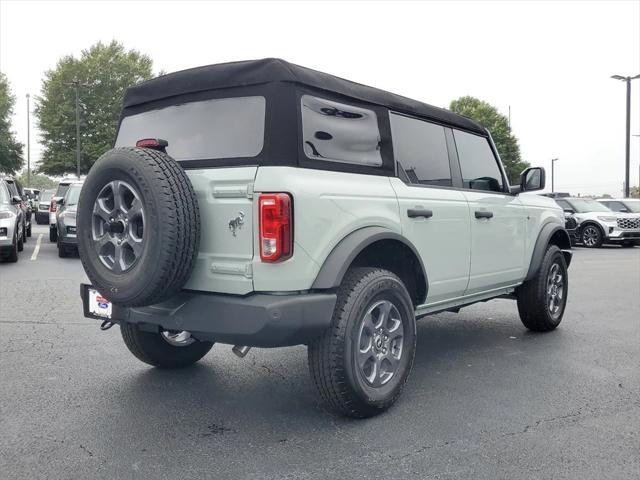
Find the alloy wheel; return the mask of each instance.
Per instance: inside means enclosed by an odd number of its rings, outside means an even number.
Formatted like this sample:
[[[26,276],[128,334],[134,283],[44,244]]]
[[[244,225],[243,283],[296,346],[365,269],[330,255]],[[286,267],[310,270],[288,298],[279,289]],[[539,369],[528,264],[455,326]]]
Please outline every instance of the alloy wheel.
[[[359,371],[366,383],[373,387],[381,387],[391,380],[398,371],[402,357],[404,333],[403,328],[403,321],[398,309],[393,303],[387,300],[381,300],[374,303],[367,311],[360,322],[356,354],[356,360]]]
[[[103,187],[95,201],[92,214],[92,237],[94,248],[103,265],[114,273],[124,273],[133,267],[142,255],[145,243],[145,211],[140,196],[134,187],[124,181],[114,180]]]

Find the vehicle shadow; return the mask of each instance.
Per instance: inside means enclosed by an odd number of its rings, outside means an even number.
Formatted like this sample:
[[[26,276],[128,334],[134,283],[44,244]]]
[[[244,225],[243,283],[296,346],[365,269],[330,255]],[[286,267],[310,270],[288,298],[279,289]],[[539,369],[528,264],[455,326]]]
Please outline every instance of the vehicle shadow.
[[[173,371],[150,368],[140,370],[130,375],[125,384],[116,387],[116,403],[128,406],[122,413],[123,429],[142,415],[152,424],[166,422],[167,411],[180,411],[179,415],[193,425],[204,425],[205,431],[200,433],[206,436],[209,428],[218,434],[232,432],[248,422],[255,425],[265,424],[265,418],[273,425],[274,417],[282,420],[282,433],[290,433],[307,428],[310,422],[321,429],[330,416],[332,425],[348,426],[352,421],[335,415],[326,409],[318,397],[307,370],[306,348],[302,347],[275,350],[253,350],[245,360],[236,359],[225,347],[217,346],[218,350],[209,354],[205,361],[188,368]],[[428,397],[437,404],[446,400],[440,388],[453,377],[469,375],[471,364],[490,364],[508,370],[511,357],[525,355],[529,357],[539,355],[540,345],[546,345],[542,350],[557,348],[563,337],[560,330],[550,334],[533,334],[524,330],[517,317],[517,313],[510,311],[493,317],[483,318],[484,311],[476,309],[468,313],[435,315],[419,321],[417,347],[413,370],[404,395]],[[398,415],[403,409],[394,409],[381,417]],[[114,392],[104,394],[111,397]]]

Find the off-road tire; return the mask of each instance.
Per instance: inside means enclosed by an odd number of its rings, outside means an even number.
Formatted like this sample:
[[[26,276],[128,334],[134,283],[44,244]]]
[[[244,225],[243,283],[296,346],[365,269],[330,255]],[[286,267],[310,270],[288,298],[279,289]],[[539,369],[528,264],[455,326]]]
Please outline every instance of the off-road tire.
[[[115,304],[127,307],[134,307],[154,304],[169,298],[181,289],[191,275],[196,262],[200,238],[200,217],[197,198],[190,180],[180,165],[165,153],[146,148],[116,148],[107,152],[99,158],[90,171],[83,185],[79,202],[85,208],[78,210],[78,250],[84,269],[93,285],[102,295]],[[114,180],[125,182],[138,192],[144,211],[144,227],[142,251],[133,266],[122,272],[111,271],[100,259],[92,241],[92,222],[93,208],[97,198],[103,188]]]
[[[58,238],[57,232],[57,228],[51,227],[50,225],[49,230],[49,241],[53,243],[57,242],[57,236]]]
[[[566,262],[560,249],[554,245],[549,245],[543,258],[542,263],[536,275],[518,288],[517,293],[517,305],[521,321],[527,329],[538,332],[545,332],[553,330],[560,324],[566,307],[569,286]],[[564,278],[564,285],[563,298],[559,313],[553,316],[549,310],[548,275],[554,263],[557,263]]]
[[[308,362],[313,381],[322,399],[332,410],[343,415],[356,418],[364,418],[374,416],[388,409],[400,396],[409,374],[413,363],[416,341],[416,327],[414,310],[410,296],[401,280],[394,273],[378,268],[352,268],[346,274],[338,290],[337,300],[330,326],[325,333],[308,346]],[[362,378],[354,356],[355,352],[360,322],[368,307],[380,299],[390,299],[402,317],[404,336],[403,352],[398,370],[388,383],[377,388],[370,387]]]
[[[132,354],[143,362],[156,367],[165,369],[169,369],[186,367],[195,363],[205,356],[211,349],[214,343],[210,342],[197,341],[185,346],[175,346],[170,344],[162,338],[161,333],[141,331],[135,324],[125,323],[120,325],[121,333],[125,344]]]

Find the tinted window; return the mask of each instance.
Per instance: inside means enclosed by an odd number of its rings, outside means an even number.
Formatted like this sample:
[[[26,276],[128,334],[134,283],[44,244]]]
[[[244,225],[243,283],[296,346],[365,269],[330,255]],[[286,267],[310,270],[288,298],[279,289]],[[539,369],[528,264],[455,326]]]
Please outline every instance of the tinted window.
[[[7,181],[6,184],[10,193],[11,196],[19,196],[19,193],[14,183],[10,181]]]
[[[605,205],[607,207],[614,211],[621,212],[626,212],[630,210],[625,206],[625,205],[620,202],[616,201],[603,201],[599,203],[601,203]]]
[[[65,204],[68,206],[77,205],[80,194],[81,189],[81,185],[72,185],[68,190],[65,196]]]
[[[6,204],[10,203],[10,200],[9,193],[5,185],[0,180],[0,204]]]
[[[596,201],[592,199],[578,198],[573,198],[569,203],[571,204],[573,209],[578,213],[599,212],[612,212],[609,208]]]
[[[39,196],[39,200],[43,202],[48,202],[54,194],[56,192],[53,190],[44,190],[46,191],[41,192]]]
[[[266,103],[265,97],[253,96],[209,100],[176,105],[128,116],[123,119],[117,137],[116,146],[134,146],[138,140],[149,138],[160,138],[168,141],[167,152],[177,160],[212,159],[250,157],[255,157],[263,150]]]
[[[564,210],[570,209],[573,210],[573,208],[567,201],[563,200],[555,199],[556,203]]]
[[[487,138],[460,131],[454,130],[454,137],[459,158],[464,187],[476,190],[499,191],[503,191],[503,182],[501,173],[496,159],[494,156]]]
[[[420,120],[396,114],[391,113],[390,118],[395,160],[398,161],[405,172],[408,179],[411,183],[447,186],[452,186],[451,174],[444,127]]]
[[[64,184],[59,184],[57,188],[55,196],[58,197],[64,197],[64,196],[69,188],[69,185],[71,184],[66,183]]]
[[[374,166],[383,165],[380,150],[380,136],[378,126],[377,117],[374,111],[307,95],[303,95],[301,99],[302,124],[303,128],[303,146],[306,156],[312,159],[316,159]]]

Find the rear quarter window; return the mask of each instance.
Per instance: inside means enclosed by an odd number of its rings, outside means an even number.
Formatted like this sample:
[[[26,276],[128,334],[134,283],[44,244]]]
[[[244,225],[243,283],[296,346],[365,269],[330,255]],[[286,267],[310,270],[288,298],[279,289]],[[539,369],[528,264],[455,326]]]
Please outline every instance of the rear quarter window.
[[[380,135],[377,116],[373,110],[324,99],[309,95],[302,95],[301,100],[301,107],[303,138],[303,148],[306,156],[313,160],[337,162],[378,167],[382,165],[382,158],[380,150]]]

